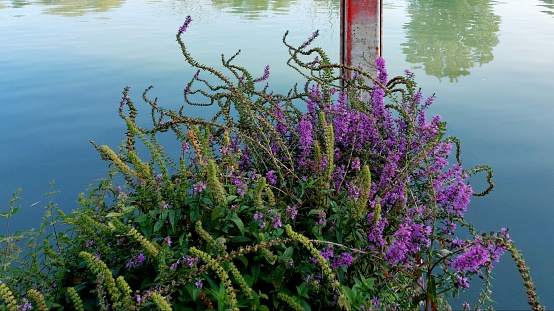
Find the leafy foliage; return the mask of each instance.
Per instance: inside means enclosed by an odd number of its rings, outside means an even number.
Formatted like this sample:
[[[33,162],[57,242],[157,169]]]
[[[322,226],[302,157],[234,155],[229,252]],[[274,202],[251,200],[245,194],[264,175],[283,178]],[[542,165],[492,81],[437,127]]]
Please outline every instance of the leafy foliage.
[[[317,33],[296,48],[283,38],[291,56],[288,64],[306,80],[304,86],[294,86],[288,94],[277,94],[269,88],[269,65],[259,79],[232,61],[239,55],[221,59],[227,75],[198,62],[190,55],[182,39],[191,22],[190,16],[178,30],[177,40],[188,63],[199,70],[184,89],[184,101],[190,105],[219,107],[211,121],[187,116],[184,105],[179,111],[163,108],[144,91],[142,97],[150,108],[152,125],[145,127],[138,123],[138,111],[126,86],[118,112],[127,125],[126,139],[117,152],[104,145],[93,144],[111,168],[109,177],[79,199],[79,207],[74,213],[53,215],[56,206],[49,206],[47,223],[69,225],[68,230],[47,235],[42,246],[31,249],[30,274],[24,268],[8,268],[15,257],[14,235],[1,239],[5,246],[2,275],[6,282],[1,284],[2,309],[15,310],[30,308],[26,296],[41,310],[121,310],[150,309],[173,310],[446,310],[474,275],[486,280],[482,297],[473,308],[477,309],[491,302],[488,285],[492,266],[506,250],[511,252],[524,276],[532,308],[541,311],[527,268],[505,230],[481,234],[463,219],[473,191],[467,180],[468,175],[486,170],[490,186],[481,196],[492,190],[491,171],[486,165],[464,171],[459,156],[459,141],[445,136],[446,124],[437,116],[427,119],[426,110],[435,97],[424,100],[412,74],[388,79],[383,58],[376,59],[376,77],[357,68],[332,63],[321,49],[310,47]],[[179,154],[169,154],[159,142],[159,136],[172,134],[181,148]],[[450,150],[455,147],[456,161],[449,163]],[[15,212],[13,198],[7,218]]]

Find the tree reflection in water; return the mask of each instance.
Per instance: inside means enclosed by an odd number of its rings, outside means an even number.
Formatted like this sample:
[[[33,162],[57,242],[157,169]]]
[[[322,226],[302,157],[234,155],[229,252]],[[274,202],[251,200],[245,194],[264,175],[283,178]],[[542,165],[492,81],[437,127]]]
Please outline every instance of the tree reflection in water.
[[[212,0],[213,6],[219,9],[229,9],[231,13],[240,14],[247,19],[259,19],[265,15],[264,12],[272,11],[275,12],[288,12],[288,7],[297,2],[293,0],[221,0]]]
[[[543,9],[540,11],[548,14],[554,16],[554,0],[539,0],[545,4],[543,4],[538,5]]]
[[[492,6],[489,0],[410,0],[407,7],[407,11],[412,20],[404,25],[407,42],[401,44],[408,63],[418,64],[414,68],[424,68],[427,75],[434,76],[440,80],[444,77],[448,77],[450,82],[458,82],[459,76],[466,76],[470,74],[469,69],[477,64],[480,66],[493,60],[492,50],[499,42],[498,35],[500,20],[500,16],[494,14]]]
[[[48,6],[42,13],[49,14],[67,16],[81,16],[89,12],[106,12],[113,8],[120,7],[124,2],[124,0],[52,0],[42,0],[38,3]]]

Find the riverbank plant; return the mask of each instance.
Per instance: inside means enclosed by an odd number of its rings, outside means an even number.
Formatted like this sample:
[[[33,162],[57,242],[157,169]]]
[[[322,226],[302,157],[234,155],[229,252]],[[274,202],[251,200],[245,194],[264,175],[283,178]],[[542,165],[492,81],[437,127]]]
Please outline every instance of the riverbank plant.
[[[168,109],[149,97],[150,87],[141,94],[150,112],[151,125],[144,125],[128,86],[124,89],[118,113],[127,126],[126,138],[118,148],[92,143],[110,167],[109,176],[80,198],[78,209],[67,215],[51,204],[45,224],[66,226],[66,230],[42,230],[29,244],[32,248],[17,259],[17,234],[2,238],[0,310],[269,310],[476,310],[489,306],[491,270],[506,250],[512,253],[523,275],[532,310],[545,310],[538,302],[526,265],[504,228],[496,232],[478,232],[463,218],[472,195],[484,195],[492,189],[492,172],[486,165],[468,169],[461,166],[459,141],[446,135],[446,123],[438,116],[427,117],[426,110],[434,101],[434,95],[425,99],[411,72],[389,79],[383,58],[376,59],[375,75],[330,61],[322,49],[311,47],[318,32],[297,47],[282,37],[290,55],[288,63],[305,81],[285,94],[274,93],[269,84],[270,66],[257,76],[233,62],[240,54],[221,59],[225,74],[192,58],[183,39],[191,21],[190,16],[178,30],[177,39],[187,63],[199,70],[183,88],[184,107]],[[456,300],[461,292],[474,289],[469,282],[472,278],[484,279],[480,299],[472,304]],[[468,181],[468,175],[485,172],[490,188],[476,194]],[[209,106],[214,115],[211,119],[195,118],[187,114],[187,105]],[[177,148],[158,143],[170,134]],[[5,217],[13,215],[15,196]]]

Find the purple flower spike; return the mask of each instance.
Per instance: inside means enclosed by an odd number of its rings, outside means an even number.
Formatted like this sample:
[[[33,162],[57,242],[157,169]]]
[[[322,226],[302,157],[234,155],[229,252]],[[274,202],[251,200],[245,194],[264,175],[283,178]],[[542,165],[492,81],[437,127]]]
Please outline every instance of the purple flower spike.
[[[187,16],[184,23],[183,24],[179,29],[179,34],[183,34],[182,33],[186,32],[187,29],[192,20],[190,16]]]

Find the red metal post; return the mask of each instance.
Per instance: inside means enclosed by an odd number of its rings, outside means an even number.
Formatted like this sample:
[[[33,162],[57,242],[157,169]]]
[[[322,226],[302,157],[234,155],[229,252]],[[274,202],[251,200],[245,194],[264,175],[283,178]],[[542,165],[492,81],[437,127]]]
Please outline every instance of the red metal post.
[[[341,0],[341,62],[349,66],[360,67],[365,71],[376,74],[375,59],[382,55],[382,0]]]

